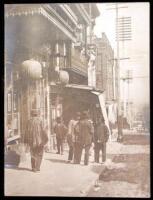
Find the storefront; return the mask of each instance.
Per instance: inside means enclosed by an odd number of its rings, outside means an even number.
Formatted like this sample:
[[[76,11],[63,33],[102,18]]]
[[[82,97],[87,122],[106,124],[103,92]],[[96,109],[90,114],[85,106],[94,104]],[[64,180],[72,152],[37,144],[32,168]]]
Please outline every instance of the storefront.
[[[84,85],[67,84],[66,86],[60,85],[50,85],[51,96],[49,97],[60,99],[60,101],[59,106],[60,104],[62,108],[61,113],[60,113],[66,125],[67,125],[70,119],[74,116],[76,112],[80,112],[85,111],[83,110],[89,111],[90,117],[93,121],[95,124],[100,115],[104,116],[105,123],[108,127],[109,128],[108,116],[107,115],[103,93],[104,92],[93,90],[91,87]]]

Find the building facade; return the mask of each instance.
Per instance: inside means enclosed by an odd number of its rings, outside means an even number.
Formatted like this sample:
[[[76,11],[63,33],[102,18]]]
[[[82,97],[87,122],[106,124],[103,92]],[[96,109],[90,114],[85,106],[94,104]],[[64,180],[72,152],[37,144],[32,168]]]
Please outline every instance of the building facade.
[[[104,91],[105,95],[106,104],[107,108],[107,112],[109,120],[112,124],[115,124],[117,121],[117,97],[118,89],[117,72],[118,68],[116,64],[114,56],[114,52],[108,39],[105,33],[102,33],[102,34],[101,38],[94,37],[93,42],[96,46],[96,87],[100,90]]]
[[[102,33],[102,37],[100,38],[95,38],[94,41],[97,47],[97,51],[96,68],[96,85],[98,89],[107,91],[106,92],[106,100],[109,101],[115,99],[115,93],[117,89],[115,86],[115,79],[117,75],[114,70],[115,69],[116,71],[116,68],[114,62],[114,52],[107,37],[105,33]]]
[[[30,118],[30,113],[31,109],[39,109],[42,119],[48,126],[48,135],[52,134],[55,120],[57,116],[65,115],[65,120],[69,120],[71,116],[69,114],[75,107],[76,109],[88,107],[89,105],[81,103],[77,101],[75,106],[71,105],[75,98],[62,95],[54,86],[58,86],[62,89],[66,84],[87,85],[88,79],[88,63],[89,57],[87,53],[88,44],[87,43],[87,34],[92,35],[95,18],[100,14],[95,4],[71,4],[15,4],[5,5],[5,98],[7,103],[5,105],[5,127],[10,131],[6,131],[8,137],[19,135],[24,137],[24,132],[27,120]]]

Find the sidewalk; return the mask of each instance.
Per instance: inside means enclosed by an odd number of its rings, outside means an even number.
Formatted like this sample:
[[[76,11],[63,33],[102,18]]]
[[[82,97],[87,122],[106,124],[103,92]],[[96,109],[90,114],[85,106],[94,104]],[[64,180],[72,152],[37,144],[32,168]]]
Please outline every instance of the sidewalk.
[[[99,176],[104,169],[107,164],[111,160],[113,156],[119,153],[122,145],[116,142],[108,142],[107,149],[108,158],[105,164],[97,164],[93,162],[94,158],[93,155],[93,151],[91,152],[90,161],[88,166],[83,165],[83,159],[80,165],[70,164],[66,163],[68,155],[68,151],[66,150],[64,155],[60,155],[55,152],[49,153],[45,153],[41,167],[41,171],[38,173],[33,173],[31,170],[30,159],[30,155],[27,156],[27,160],[21,163],[18,169],[5,169],[5,177],[4,181],[5,193],[6,196],[78,196],[76,197],[86,196],[91,187],[94,185],[96,180],[99,179]]]
[[[88,193],[87,197],[104,197],[108,198],[109,197],[114,198],[112,197],[129,198],[146,198],[150,197],[150,147],[149,143],[150,139],[149,135],[142,135],[140,132],[140,135],[134,134],[132,133],[128,135],[124,135],[124,138],[122,148],[120,149],[120,153],[116,154],[108,164],[105,169],[101,174],[99,178],[100,178],[99,183],[99,187],[92,187]]]

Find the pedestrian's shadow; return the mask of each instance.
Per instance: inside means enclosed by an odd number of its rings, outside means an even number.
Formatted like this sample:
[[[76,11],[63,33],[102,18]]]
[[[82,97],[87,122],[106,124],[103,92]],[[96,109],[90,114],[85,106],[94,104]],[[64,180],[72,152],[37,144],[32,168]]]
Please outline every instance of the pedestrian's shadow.
[[[63,160],[55,159],[45,159],[55,163],[65,163],[66,165],[67,161]]]
[[[27,168],[21,167],[19,167],[18,170],[29,171],[30,171],[32,170]]]
[[[21,170],[22,171],[30,171],[32,170],[27,168],[21,167],[17,167],[5,166],[5,169],[11,169],[19,171]]]

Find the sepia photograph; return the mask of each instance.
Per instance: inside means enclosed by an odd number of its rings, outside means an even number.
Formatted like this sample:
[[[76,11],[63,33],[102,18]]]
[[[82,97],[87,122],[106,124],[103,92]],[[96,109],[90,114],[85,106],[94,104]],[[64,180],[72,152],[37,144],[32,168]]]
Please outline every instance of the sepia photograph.
[[[150,3],[146,2],[80,3],[45,3],[16,3],[4,4],[4,196],[53,197],[91,197],[150,198],[150,193],[150,61]]]

